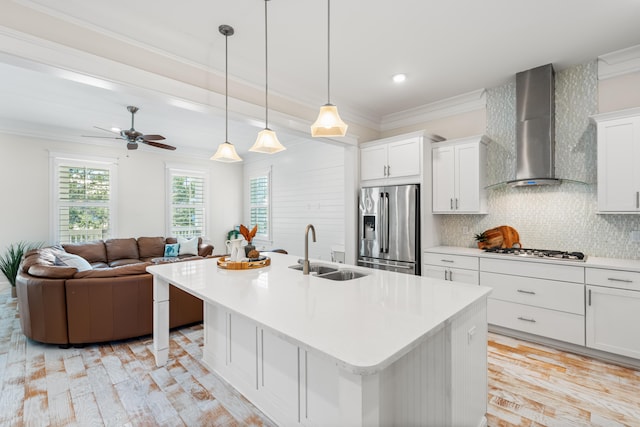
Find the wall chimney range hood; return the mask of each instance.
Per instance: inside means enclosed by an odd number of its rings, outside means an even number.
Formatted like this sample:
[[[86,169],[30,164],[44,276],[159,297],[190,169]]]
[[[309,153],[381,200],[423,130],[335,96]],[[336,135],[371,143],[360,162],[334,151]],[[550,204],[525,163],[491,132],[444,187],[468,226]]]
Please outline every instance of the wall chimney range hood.
[[[516,73],[516,179],[507,182],[511,187],[560,184],[561,180],[555,177],[555,74],[552,64],[542,66],[525,71]]]

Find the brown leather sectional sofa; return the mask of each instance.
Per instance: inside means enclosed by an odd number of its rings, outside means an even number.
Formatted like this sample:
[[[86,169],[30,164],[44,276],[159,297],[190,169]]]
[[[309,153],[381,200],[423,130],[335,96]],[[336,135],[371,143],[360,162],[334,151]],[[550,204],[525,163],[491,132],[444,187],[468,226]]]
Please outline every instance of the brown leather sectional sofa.
[[[20,320],[23,332],[27,337],[40,342],[63,345],[75,345],[132,338],[152,333],[153,323],[153,294],[152,277],[146,270],[153,258],[163,257],[166,243],[176,243],[176,238],[150,237],[141,237],[137,239],[113,239],[77,244],[71,244],[37,249],[25,254],[16,282]],[[170,328],[203,321],[202,301],[177,288],[170,286]],[[91,269],[80,271],[75,267],[60,265],[60,251],[78,255],[90,263]],[[192,260],[211,256],[213,249],[212,245],[202,243],[200,238],[197,255],[179,255],[180,260]]]

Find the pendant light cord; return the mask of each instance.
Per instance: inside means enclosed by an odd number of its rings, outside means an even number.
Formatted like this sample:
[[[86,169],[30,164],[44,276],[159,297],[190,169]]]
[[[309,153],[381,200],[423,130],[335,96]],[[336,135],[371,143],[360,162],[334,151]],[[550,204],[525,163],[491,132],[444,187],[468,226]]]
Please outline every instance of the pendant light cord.
[[[327,9],[328,10],[327,17],[327,72],[327,104],[331,104],[330,99],[330,0],[326,0],[328,4]]]
[[[267,4],[269,0],[265,0],[265,14],[264,12],[265,20],[265,128],[268,129],[268,70],[268,40],[267,42],[268,36],[267,26],[268,21],[267,16]]]
[[[228,34],[225,34],[225,142],[228,142]]]

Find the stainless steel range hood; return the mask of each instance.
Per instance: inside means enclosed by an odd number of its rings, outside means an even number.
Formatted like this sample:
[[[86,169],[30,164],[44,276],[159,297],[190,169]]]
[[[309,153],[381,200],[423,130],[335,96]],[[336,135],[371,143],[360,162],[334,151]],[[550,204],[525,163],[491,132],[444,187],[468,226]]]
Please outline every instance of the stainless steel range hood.
[[[554,185],[561,182],[555,175],[555,74],[552,64],[542,66],[525,71],[516,74],[516,179],[506,182],[512,186]]]

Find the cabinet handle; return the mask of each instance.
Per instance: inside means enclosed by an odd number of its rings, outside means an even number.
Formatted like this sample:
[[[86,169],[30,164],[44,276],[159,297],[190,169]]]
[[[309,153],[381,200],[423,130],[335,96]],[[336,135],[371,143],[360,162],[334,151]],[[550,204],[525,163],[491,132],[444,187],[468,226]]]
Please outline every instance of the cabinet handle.
[[[450,201],[450,208],[451,210],[455,209],[453,207],[453,198],[451,198]]]
[[[624,279],[612,278],[608,278],[609,281],[619,282],[628,283],[633,283],[633,281],[632,280]]]
[[[387,176],[390,176],[390,165],[387,165]]]
[[[589,289],[588,292],[588,306],[591,306],[591,289]]]
[[[387,167],[385,164],[383,167],[383,176],[385,176],[386,178],[387,174]]]
[[[454,263],[454,261],[452,260],[446,259],[442,259],[439,261],[449,263]]]
[[[517,292],[520,293],[532,295],[535,295],[536,293],[537,292],[525,290],[519,289],[518,288]]]
[[[444,274],[444,280],[448,280],[447,273],[448,275],[448,270],[445,269]]]
[[[458,210],[459,208],[458,198],[456,198],[455,201],[455,209]]]
[[[450,269],[449,271],[449,280],[452,281],[453,281],[453,273]]]
[[[535,319],[527,318],[520,316],[519,315],[518,320],[526,321],[527,322],[536,323],[536,320]]]

